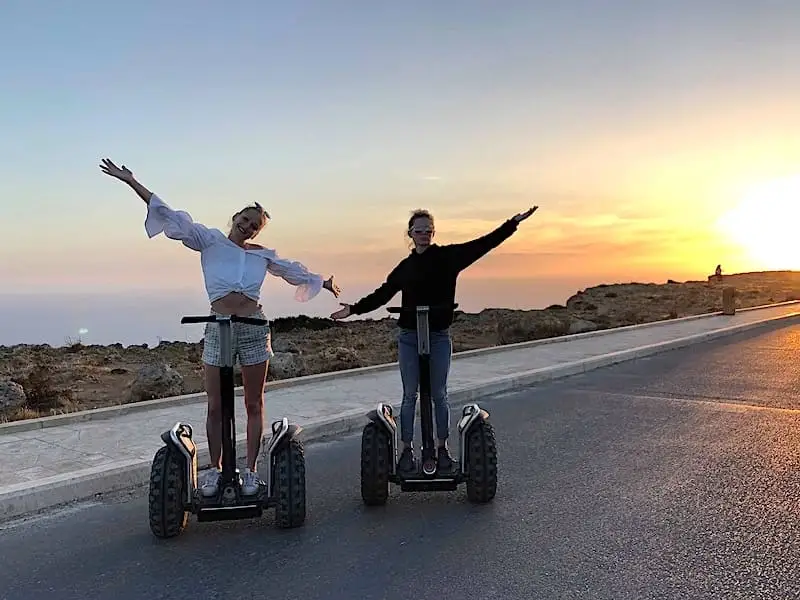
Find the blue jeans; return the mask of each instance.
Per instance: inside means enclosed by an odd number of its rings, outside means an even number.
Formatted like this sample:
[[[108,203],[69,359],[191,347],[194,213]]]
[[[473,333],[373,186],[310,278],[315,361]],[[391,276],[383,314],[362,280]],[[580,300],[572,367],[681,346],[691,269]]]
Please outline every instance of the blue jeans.
[[[430,332],[430,369],[431,393],[435,418],[437,438],[441,444],[448,439],[450,414],[447,391],[447,384],[451,360],[452,344],[449,330]],[[416,330],[402,329],[398,336],[398,359],[403,388],[403,394],[400,417],[401,425],[401,440],[409,444],[413,441],[415,415],[419,381],[419,363]]]

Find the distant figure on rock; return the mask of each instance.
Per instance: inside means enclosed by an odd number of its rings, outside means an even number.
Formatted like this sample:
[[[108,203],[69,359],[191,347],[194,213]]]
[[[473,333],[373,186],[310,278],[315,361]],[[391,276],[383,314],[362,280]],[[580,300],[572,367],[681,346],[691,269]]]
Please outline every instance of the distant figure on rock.
[[[389,274],[381,286],[354,304],[341,304],[345,307],[331,315],[334,320],[375,311],[402,291],[402,307],[454,304],[457,277],[461,272],[511,236],[520,224],[539,208],[535,206],[510,218],[492,232],[467,242],[441,246],[431,243],[435,232],[433,215],[424,210],[414,211],[408,223],[407,235],[413,242],[413,250]],[[431,379],[438,443],[438,471],[449,472],[454,465],[447,447],[450,414],[447,399],[447,384],[452,348],[449,329],[453,318],[453,310],[430,316]],[[400,331],[398,338],[399,362],[403,391],[400,419],[403,448],[398,464],[400,470],[406,472],[414,470],[415,462],[412,445],[419,374],[418,370],[416,322],[413,315],[401,314],[398,323]]]
[[[712,275],[708,276],[708,278],[709,282],[716,281],[716,282],[720,282],[723,280],[722,275],[722,270],[721,265],[717,264],[714,275]]]

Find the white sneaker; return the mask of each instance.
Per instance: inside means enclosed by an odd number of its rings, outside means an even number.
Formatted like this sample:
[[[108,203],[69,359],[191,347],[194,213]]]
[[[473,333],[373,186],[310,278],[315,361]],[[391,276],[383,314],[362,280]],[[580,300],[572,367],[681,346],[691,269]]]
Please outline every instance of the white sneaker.
[[[212,468],[205,475],[203,483],[201,487],[201,493],[206,497],[214,496],[218,490],[218,485],[221,474],[221,471]]]
[[[247,496],[254,495],[258,492],[260,482],[257,473],[248,469],[245,469],[242,482],[242,493]]]

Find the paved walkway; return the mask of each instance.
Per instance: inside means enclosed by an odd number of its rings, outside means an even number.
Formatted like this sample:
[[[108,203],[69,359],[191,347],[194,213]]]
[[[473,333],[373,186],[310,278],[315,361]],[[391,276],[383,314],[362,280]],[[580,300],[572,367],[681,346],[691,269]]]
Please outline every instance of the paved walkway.
[[[68,474],[78,476],[82,470],[113,469],[141,461],[150,461],[161,444],[159,434],[180,420],[193,424],[197,444],[205,447],[205,399],[201,398],[192,404],[153,409],[101,420],[78,422],[28,431],[12,432],[0,435],[0,448],[7,460],[0,462],[0,495],[61,478]],[[568,337],[556,342],[536,344],[521,348],[455,357],[451,373],[451,391],[459,391],[491,378],[599,356],[610,353],[794,313],[800,311],[799,304],[787,304],[758,310],[740,311],[734,316],[719,316],[670,322],[658,326],[634,328],[593,336]],[[399,406],[401,386],[398,372],[393,369],[267,390],[265,427],[273,420],[285,416],[303,426],[345,413],[367,413],[381,398]],[[242,400],[237,398],[237,440],[244,440],[246,419]],[[198,459],[201,465],[208,461],[207,452],[203,451]]]

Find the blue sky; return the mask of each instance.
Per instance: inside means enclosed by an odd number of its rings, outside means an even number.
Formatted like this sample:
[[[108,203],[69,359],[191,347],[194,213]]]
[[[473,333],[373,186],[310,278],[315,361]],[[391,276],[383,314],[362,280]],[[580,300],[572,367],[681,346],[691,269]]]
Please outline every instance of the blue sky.
[[[143,183],[202,222],[224,228],[237,208],[258,199],[274,217],[258,241],[321,271],[335,272],[342,286],[375,286],[406,251],[403,228],[410,210],[422,205],[435,211],[439,242],[457,241],[484,232],[534,203],[542,207],[520,233],[465,276],[534,280],[568,272],[598,284],[597,277],[703,276],[724,256],[732,267],[753,267],[746,250],[713,232],[710,223],[739,199],[742,185],[800,172],[799,111],[800,4],[789,1],[644,1],[482,2],[470,1],[223,3],[177,1],[160,3],[5,1],[0,7],[0,131],[0,217],[6,242],[0,250],[0,274],[17,289],[45,294],[64,289],[200,289],[198,257],[164,239],[146,240],[143,229],[144,207],[127,188],[99,173],[98,162],[105,155],[132,168]]]

